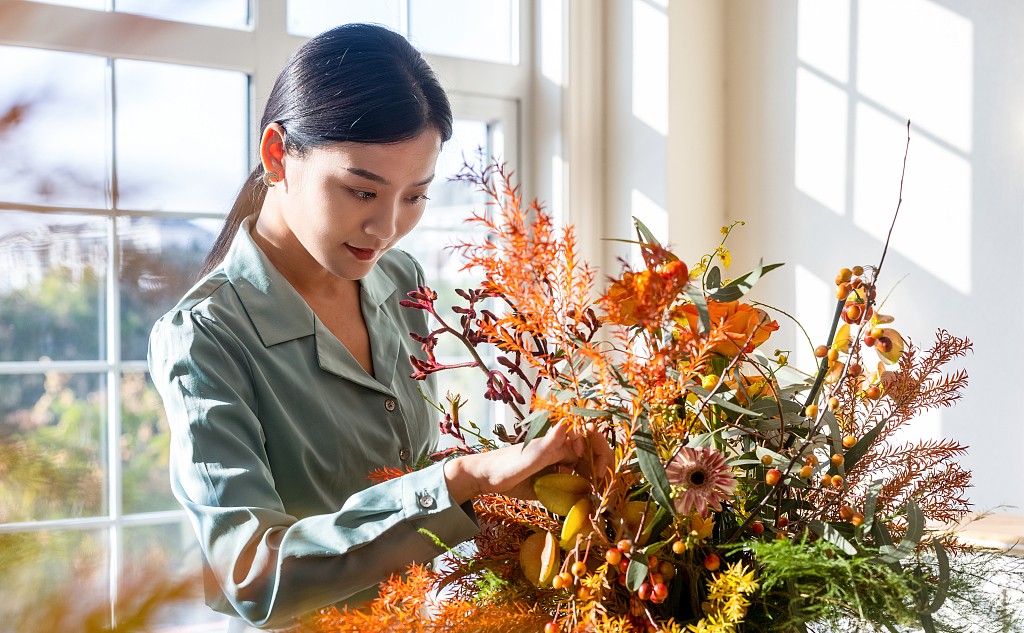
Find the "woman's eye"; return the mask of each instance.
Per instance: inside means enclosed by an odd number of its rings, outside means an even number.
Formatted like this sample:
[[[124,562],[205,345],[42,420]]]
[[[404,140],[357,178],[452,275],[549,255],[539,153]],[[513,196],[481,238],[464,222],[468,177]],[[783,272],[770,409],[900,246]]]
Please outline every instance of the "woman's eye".
[[[363,191],[361,190],[349,189],[356,198],[364,200],[369,200],[375,197],[375,193],[370,191]]]
[[[425,195],[415,195],[410,198],[410,201],[415,203],[428,201],[430,198]]]

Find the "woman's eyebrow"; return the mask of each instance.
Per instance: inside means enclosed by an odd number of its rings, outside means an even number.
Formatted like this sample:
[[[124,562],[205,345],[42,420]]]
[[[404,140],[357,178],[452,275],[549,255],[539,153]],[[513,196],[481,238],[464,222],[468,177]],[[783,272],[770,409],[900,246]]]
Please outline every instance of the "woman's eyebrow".
[[[392,184],[390,181],[383,177],[367,170],[358,168],[346,168],[348,172],[352,173],[359,176],[367,179],[387,186]],[[413,186],[420,186],[428,184],[435,178],[433,174],[425,179],[414,184]]]

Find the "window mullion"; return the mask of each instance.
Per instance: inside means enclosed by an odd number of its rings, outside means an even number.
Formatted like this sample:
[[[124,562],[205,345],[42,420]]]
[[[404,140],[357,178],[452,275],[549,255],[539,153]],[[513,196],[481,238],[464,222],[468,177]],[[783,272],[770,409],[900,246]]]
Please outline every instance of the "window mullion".
[[[118,220],[117,137],[116,119],[117,111],[115,60],[108,57],[107,77],[109,106],[107,110],[108,142],[111,211],[108,236],[108,255],[106,321],[106,346],[109,369],[107,376],[107,464],[109,515],[112,521],[109,528],[109,581],[111,621],[116,628],[115,606],[118,598],[121,570],[121,525],[122,507],[120,450],[121,418],[120,280],[120,245]]]

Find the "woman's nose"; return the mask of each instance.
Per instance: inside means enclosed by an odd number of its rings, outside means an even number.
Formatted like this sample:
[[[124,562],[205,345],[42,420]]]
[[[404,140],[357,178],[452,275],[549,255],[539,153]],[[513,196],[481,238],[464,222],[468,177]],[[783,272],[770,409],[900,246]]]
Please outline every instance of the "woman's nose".
[[[364,229],[366,233],[378,239],[383,242],[391,240],[395,235],[397,231],[398,216],[400,209],[398,200],[381,200],[381,203],[375,207],[373,211],[364,224]]]

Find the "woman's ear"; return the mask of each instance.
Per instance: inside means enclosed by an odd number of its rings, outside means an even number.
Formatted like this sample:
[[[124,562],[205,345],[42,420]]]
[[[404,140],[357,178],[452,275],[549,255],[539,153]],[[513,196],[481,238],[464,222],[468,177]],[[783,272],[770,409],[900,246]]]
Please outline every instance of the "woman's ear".
[[[285,132],[282,126],[276,122],[270,124],[264,130],[260,142],[260,157],[265,173],[275,175],[277,181],[284,179],[285,175],[284,158],[286,154],[284,136]]]

